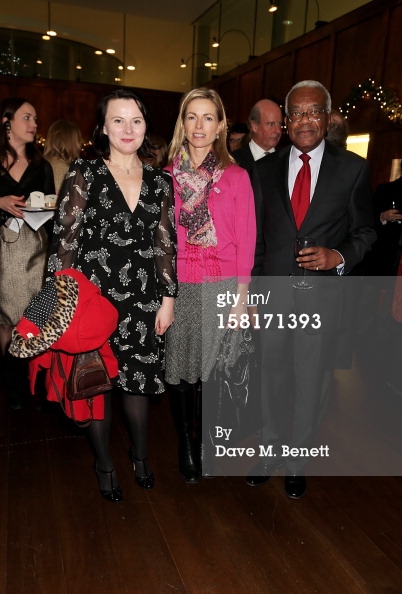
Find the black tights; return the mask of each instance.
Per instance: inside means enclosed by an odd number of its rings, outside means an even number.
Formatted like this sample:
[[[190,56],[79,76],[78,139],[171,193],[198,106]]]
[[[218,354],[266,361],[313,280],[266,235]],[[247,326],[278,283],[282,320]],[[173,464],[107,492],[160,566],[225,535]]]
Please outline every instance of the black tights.
[[[144,396],[123,392],[122,399],[123,408],[127,421],[133,449],[132,449],[134,457],[139,460],[147,459],[147,442],[148,424],[149,396]],[[110,451],[109,443],[109,439],[112,411],[111,392],[105,396],[105,408],[104,419],[100,421],[92,421],[89,427],[89,434],[95,453],[97,468],[104,471],[111,471],[114,466]]]
[[[127,420],[132,446],[133,457],[138,460],[144,460],[148,455],[147,441],[148,429],[149,403],[149,396],[134,395],[130,393],[124,392],[122,401],[123,409]]]

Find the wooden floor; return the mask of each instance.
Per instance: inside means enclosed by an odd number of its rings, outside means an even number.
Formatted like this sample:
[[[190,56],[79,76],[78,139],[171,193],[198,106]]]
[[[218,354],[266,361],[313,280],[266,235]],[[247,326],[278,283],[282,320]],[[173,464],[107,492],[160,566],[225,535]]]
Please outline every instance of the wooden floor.
[[[0,592],[6,594],[163,594],[174,593],[259,594],[401,594],[402,588],[402,477],[309,477],[307,494],[300,500],[290,500],[283,491],[283,477],[276,475],[262,488],[247,487],[242,477],[204,479],[194,486],[185,484],[177,470],[175,433],[165,397],[151,407],[150,453],[156,480],[155,488],[148,493],[136,486],[127,454],[130,441],[116,405],[112,436],[112,447],[124,498],[120,504],[111,504],[100,497],[92,467],[92,456],[83,433],[61,415],[57,405],[46,405],[41,409],[33,405],[18,411],[10,410],[3,394],[0,401]],[[343,377],[339,389],[347,389],[347,378]],[[349,387],[352,408],[354,391]]]

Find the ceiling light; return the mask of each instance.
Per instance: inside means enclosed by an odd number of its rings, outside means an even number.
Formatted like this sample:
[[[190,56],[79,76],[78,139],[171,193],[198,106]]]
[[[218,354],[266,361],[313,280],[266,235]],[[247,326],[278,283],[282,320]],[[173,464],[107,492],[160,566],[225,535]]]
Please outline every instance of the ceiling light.
[[[50,40],[50,36],[46,34],[42,36],[42,39],[48,41],[46,40]]]
[[[131,65],[128,65],[127,68],[128,70],[133,71],[135,70],[135,66]]]
[[[108,49],[106,49],[106,53],[110,54],[114,54],[115,52],[115,50],[110,48]]]
[[[104,53],[100,50],[95,50],[95,52],[93,52],[97,55],[101,55]]]
[[[293,23],[293,21],[291,20],[284,20],[283,19],[282,24],[287,26],[289,25],[292,25]]]
[[[42,64],[43,62],[41,58],[42,57],[38,57],[36,61],[37,64]]]
[[[219,42],[216,37],[213,37],[213,40],[212,47],[216,48],[219,47]]]
[[[119,65],[118,68],[119,70],[123,70],[125,68],[121,65]]]
[[[204,62],[204,66],[208,68],[212,67],[217,64],[212,63],[208,55],[207,54],[199,53],[193,53],[186,60],[182,58],[181,59],[180,67],[183,68],[187,68],[187,65],[190,60],[196,56],[201,56],[207,60]],[[197,67],[201,66],[201,59],[197,62]],[[194,60],[192,60],[192,69],[194,66]]]
[[[51,14],[50,1],[48,1],[48,24],[46,34],[47,36],[52,37],[57,36],[57,35],[56,31],[52,29],[51,24]]]
[[[77,62],[76,67],[77,70],[81,70],[82,68],[81,64],[79,63],[81,62]]]
[[[278,2],[275,0],[270,0],[270,4],[271,4],[270,8],[267,10],[272,13],[278,10]]]

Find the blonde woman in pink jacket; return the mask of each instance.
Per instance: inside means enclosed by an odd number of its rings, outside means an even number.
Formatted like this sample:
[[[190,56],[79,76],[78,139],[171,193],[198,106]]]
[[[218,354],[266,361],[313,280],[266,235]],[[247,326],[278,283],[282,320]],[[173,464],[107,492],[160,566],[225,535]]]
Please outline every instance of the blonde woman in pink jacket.
[[[183,96],[170,150],[168,170],[172,174],[175,200],[175,217],[178,241],[177,266],[179,289],[175,305],[175,322],[167,333],[165,379],[169,387],[171,405],[179,436],[179,470],[187,483],[196,483],[201,476],[200,449],[194,436],[194,423],[199,426],[200,407],[195,396],[201,392],[200,388],[208,379],[214,366],[230,314],[239,320],[241,314],[246,314],[248,285],[254,260],[256,233],[254,198],[249,177],[246,171],[235,164],[227,149],[227,121],[221,98],[213,89],[194,89]],[[241,334],[236,332],[232,341],[233,358],[235,357]],[[213,473],[203,459],[203,476]],[[204,393],[203,406],[207,405]],[[233,297],[223,299],[222,295]]]

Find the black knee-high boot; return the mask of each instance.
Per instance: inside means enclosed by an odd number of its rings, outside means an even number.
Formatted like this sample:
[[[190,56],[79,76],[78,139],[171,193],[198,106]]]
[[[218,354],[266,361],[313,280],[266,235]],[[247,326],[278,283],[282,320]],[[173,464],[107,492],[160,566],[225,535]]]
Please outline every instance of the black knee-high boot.
[[[213,434],[215,427],[216,421],[218,417],[217,408],[216,388],[211,388],[210,379],[206,382],[202,382],[200,388],[200,405],[199,409],[201,433],[201,462],[202,476],[205,478],[214,478],[215,463],[214,450],[215,452]]]
[[[194,426],[196,410],[195,403],[195,385],[183,381],[178,385],[169,385],[169,391],[170,403],[172,412],[179,438],[178,452],[179,468],[180,472],[187,483],[195,483],[199,481],[200,477],[200,458],[199,443],[195,435]]]

